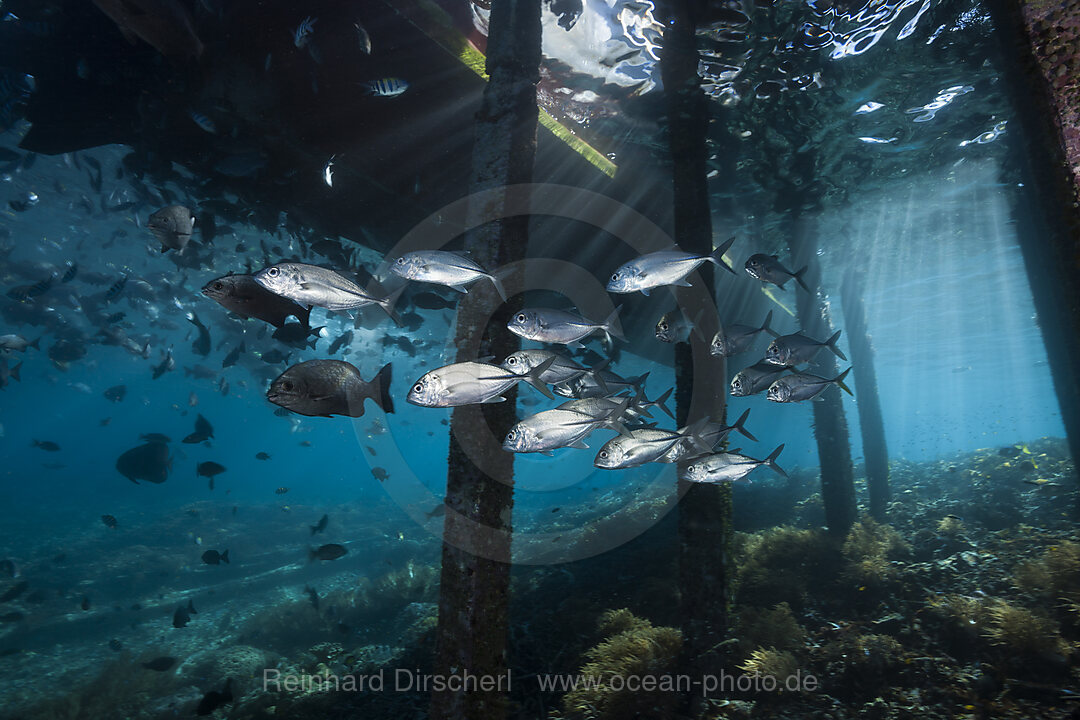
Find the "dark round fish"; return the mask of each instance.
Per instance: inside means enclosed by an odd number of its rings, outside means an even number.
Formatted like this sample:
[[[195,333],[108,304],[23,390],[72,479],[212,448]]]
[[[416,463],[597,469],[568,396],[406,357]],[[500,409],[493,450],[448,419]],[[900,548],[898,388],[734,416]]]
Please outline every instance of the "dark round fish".
[[[220,552],[213,550],[208,550],[201,555],[202,562],[209,565],[220,565],[221,563],[230,564],[229,551],[227,550]]]
[[[118,520],[114,516],[110,515],[102,515],[101,518],[103,523],[107,528],[114,529],[118,526]]]
[[[162,443],[147,443],[124,452],[116,462],[117,471],[137,485],[140,480],[158,484],[165,482],[172,467],[172,461],[169,455],[168,447]]]
[[[153,659],[147,662],[142,663],[142,667],[153,671],[162,672],[166,671],[173,667],[177,661],[177,657],[161,656]]]
[[[339,544],[325,544],[316,549],[309,550],[309,561],[319,560],[324,561],[330,561],[338,559],[347,554],[347,549],[343,546]]]
[[[370,382],[363,380],[358,369],[348,362],[336,360],[313,360],[293,365],[272,382],[267,394],[268,401],[297,413],[308,416],[330,417],[336,415],[359,417],[364,414],[364,401],[370,397],[384,412],[393,412],[393,401],[389,394],[391,379],[391,364],[385,365]]]

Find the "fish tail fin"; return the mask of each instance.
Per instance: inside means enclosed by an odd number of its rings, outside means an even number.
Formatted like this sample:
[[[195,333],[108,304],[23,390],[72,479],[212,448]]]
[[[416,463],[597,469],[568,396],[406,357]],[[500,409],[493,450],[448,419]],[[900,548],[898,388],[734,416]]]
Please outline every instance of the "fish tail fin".
[[[746,409],[732,427],[734,429],[752,441],[757,442],[757,438],[753,436],[750,432],[745,429],[744,424],[750,412],[750,409]]]
[[[602,372],[610,363],[610,358],[606,358],[602,362],[588,370],[586,374],[591,375],[597,383],[603,393],[607,395],[609,391],[606,382],[602,376]]]
[[[773,312],[771,309],[766,316],[759,331],[763,331],[775,338],[779,337],[779,333],[778,333],[770,327],[770,324],[773,316]]]
[[[811,292],[810,288],[807,285],[803,279],[804,276],[808,270],[810,266],[805,266],[791,275],[801,287],[807,292]]]
[[[309,526],[311,533],[312,537],[317,531],[317,526],[313,525],[314,526]]]
[[[774,463],[786,445],[781,444],[761,463],[767,466],[775,472],[786,478],[789,475],[778,465]]]
[[[672,394],[674,388],[670,388],[648,405],[658,408],[666,414],[673,418],[675,417],[673,413],[666,404],[666,402]]]
[[[548,370],[557,358],[553,356],[547,360],[533,368],[524,375],[520,376],[520,380],[528,383],[544,395],[550,399],[554,399],[555,397],[545,382],[541,379],[541,375]]]
[[[727,270],[733,274],[737,274],[735,270],[723,258],[723,256],[735,241],[735,236],[732,236],[719,247],[709,256],[709,260],[715,264]]]
[[[493,285],[498,293],[502,301],[506,302],[508,298],[502,279],[510,274],[510,269],[503,268],[494,271],[486,275]]]
[[[187,609],[189,613],[194,614],[198,614],[198,612],[194,606],[193,601],[192,599],[189,599],[188,607]]]
[[[405,283],[376,303],[384,310],[394,323],[400,327],[402,324],[394,308],[395,305],[407,286]]]
[[[708,427],[710,421],[708,417],[704,417],[680,430],[680,433],[686,437],[694,447],[704,453],[708,453],[712,451],[712,446],[705,439],[702,434],[704,430]]]
[[[11,368],[10,372],[10,376],[16,380],[21,382],[20,374],[20,370],[23,364],[21,361],[20,363]]]
[[[619,320],[619,314],[623,305],[618,305],[613,310],[604,321],[601,327],[605,333],[609,345],[612,344],[611,338],[614,337],[625,342],[626,339]]]
[[[846,362],[847,360],[846,356],[837,348],[836,343],[841,335],[842,331],[838,330],[827,340],[825,344],[837,357]]]
[[[227,564],[231,564],[230,561],[229,556],[229,552],[230,551],[226,550],[225,551],[221,553],[221,560]]]
[[[36,350],[40,350],[40,344],[39,346],[41,340],[44,335],[38,337],[34,340],[32,342],[28,343],[28,347],[32,347]]]
[[[372,382],[372,398],[379,407],[386,413],[394,413],[394,408],[393,402],[390,392],[390,388],[392,377],[392,364],[387,362],[379,371]]]
[[[843,381],[845,377],[849,374],[852,368],[850,367],[843,372],[832,381],[834,383],[844,391],[850,395],[854,396],[852,392],[849,388]]]

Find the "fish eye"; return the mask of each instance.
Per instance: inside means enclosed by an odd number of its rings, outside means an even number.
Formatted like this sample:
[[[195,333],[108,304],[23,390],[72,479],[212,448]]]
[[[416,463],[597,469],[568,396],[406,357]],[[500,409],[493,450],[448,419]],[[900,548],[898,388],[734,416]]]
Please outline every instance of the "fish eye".
[[[614,273],[611,278],[614,282],[615,281],[619,280],[619,273]]]
[[[665,322],[661,322],[663,323],[660,323],[659,328],[663,331],[669,330],[668,329],[669,325]]]
[[[510,430],[507,436],[508,439],[512,439],[516,437],[516,433],[517,434],[515,430]]]
[[[609,456],[608,455],[607,451],[602,451],[599,453],[599,457],[602,458],[606,458]]]
[[[282,384],[282,388],[287,391],[292,391],[294,387],[294,384],[290,381],[284,381]]]
[[[267,270],[267,275],[270,277],[277,277],[280,271],[277,267],[272,267]]]
[[[424,387],[423,383],[418,383],[413,387],[413,391],[417,393],[423,392]]]
[[[397,259],[397,264],[401,264],[401,265],[405,264],[406,260],[407,259],[403,256]]]
[[[519,314],[515,316],[515,320],[519,323],[524,323],[527,319],[525,314],[523,313],[519,313]]]
[[[212,285],[214,289],[219,290],[223,289],[224,285],[220,282],[216,282]]]
[[[515,365],[517,362],[517,358],[513,356],[512,356],[507,359],[507,364],[511,365]]]

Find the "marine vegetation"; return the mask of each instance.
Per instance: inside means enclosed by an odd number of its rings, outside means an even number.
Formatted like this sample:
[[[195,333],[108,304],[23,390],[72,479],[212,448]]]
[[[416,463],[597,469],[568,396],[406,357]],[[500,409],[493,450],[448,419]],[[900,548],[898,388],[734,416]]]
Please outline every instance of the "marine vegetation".
[[[617,681],[633,677],[671,677],[676,671],[676,662],[682,646],[682,633],[675,628],[654,626],[647,620],[639,618],[626,609],[606,611],[601,617],[597,628],[604,640],[584,653],[585,662],[580,671],[581,676],[593,680],[567,693],[563,699],[564,717],[568,720],[619,720],[638,717],[668,717],[680,699],[678,693],[660,690],[629,689]]]
[[[842,550],[844,565],[843,578],[861,587],[878,589],[885,583],[896,578],[898,573],[897,567],[891,562],[909,554],[910,547],[895,529],[887,525],[881,525],[868,516],[853,526],[844,543]]]
[[[797,609],[803,607],[811,593],[820,594],[822,583],[835,576],[840,557],[836,543],[823,531],[781,526],[750,535],[737,535],[736,550],[736,564],[738,572],[737,603],[748,606],[771,605],[781,601]]]

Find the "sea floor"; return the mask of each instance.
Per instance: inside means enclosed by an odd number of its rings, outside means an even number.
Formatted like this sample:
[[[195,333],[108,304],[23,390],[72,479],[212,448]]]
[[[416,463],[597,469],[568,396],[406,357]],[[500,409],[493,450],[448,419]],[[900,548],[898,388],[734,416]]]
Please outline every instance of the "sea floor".
[[[736,489],[736,588],[732,639],[723,644],[723,672],[759,680],[753,685],[718,687],[688,711],[677,691],[621,689],[627,677],[677,678],[681,635],[678,588],[677,512],[670,512],[645,533],[615,550],[573,563],[514,568],[510,636],[511,716],[523,718],[1075,718],[1080,716],[1080,543],[1076,470],[1061,439],[1043,439],[924,463],[894,461],[888,525],[864,517],[846,538],[834,539],[821,530],[822,508],[808,472],[784,484],[764,476]],[[0,582],[0,615],[13,618],[0,624],[0,718],[170,718],[195,716],[201,702],[210,716],[236,718],[424,718],[428,693],[394,681],[429,671],[438,596],[438,541],[388,529],[383,508],[334,508],[338,537],[348,537],[349,555],[336,562],[308,562],[309,529],[299,518],[318,518],[321,508],[245,508],[238,518],[207,504],[96,535],[58,534]],[[170,547],[176,532],[197,533],[204,548],[229,543],[236,565],[207,566]],[[198,610],[184,628],[173,627],[174,610],[191,601]],[[804,680],[790,691],[759,682],[763,677]],[[291,676],[301,678],[299,688],[263,682]],[[340,685],[347,676],[368,678],[367,686]]]

